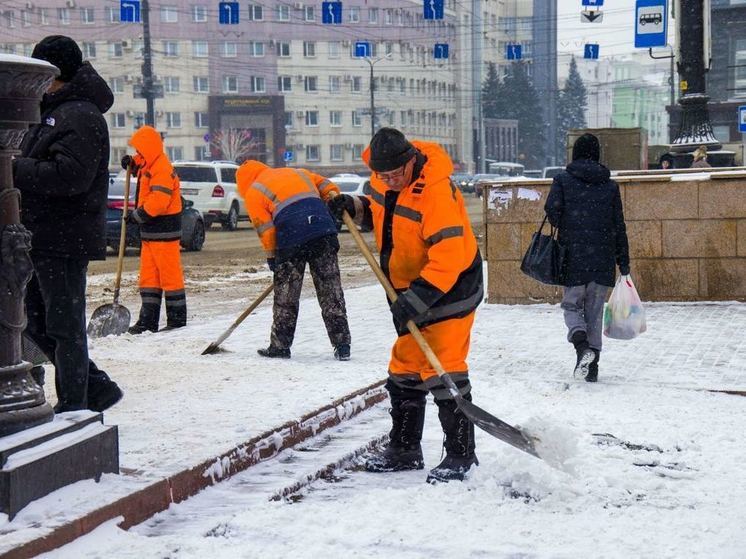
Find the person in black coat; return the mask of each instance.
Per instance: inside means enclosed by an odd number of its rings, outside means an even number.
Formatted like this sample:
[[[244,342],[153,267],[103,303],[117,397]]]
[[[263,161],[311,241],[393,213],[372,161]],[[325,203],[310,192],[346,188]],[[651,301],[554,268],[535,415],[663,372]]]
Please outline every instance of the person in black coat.
[[[565,170],[554,178],[545,206],[549,222],[559,230],[558,241],[567,251],[563,278],[564,294],[562,304],[569,341],[575,346],[577,358],[574,374],[583,376],[587,382],[596,382],[598,374],[598,363],[602,346],[603,309],[608,289],[614,286],[616,265],[622,275],[629,275],[629,248],[619,187],[610,177],[609,169],[599,163],[600,147],[598,139],[593,134],[584,134],[574,143],[572,161]]]
[[[52,83],[41,101],[41,122],[30,129],[21,146],[21,155],[13,160],[14,183],[22,193],[21,221],[32,234],[31,257],[35,272],[27,287],[26,300],[28,323],[24,333],[42,350],[55,367],[55,381],[58,401],[54,411],[61,412],[83,409],[102,411],[117,402],[123,396],[119,387],[88,358],[85,307],[85,289],[88,261],[105,259],[105,221],[108,185],[109,135],[103,114],[113,105],[113,94],[106,83],[90,64],[82,62],[82,53],[76,42],[67,36],[48,36],[35,46],[31,57],[50,62],[59,68],[61,74]]]

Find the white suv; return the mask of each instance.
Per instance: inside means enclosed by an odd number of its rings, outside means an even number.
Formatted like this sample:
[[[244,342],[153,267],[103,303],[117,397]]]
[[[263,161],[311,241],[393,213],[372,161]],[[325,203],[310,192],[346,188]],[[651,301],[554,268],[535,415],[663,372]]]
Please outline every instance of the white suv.
[[[330,181],[337,185],[342,193],[357,196],[369,195],[372,191],[369,176],[362,176],[355,174],[347,173],[343,173],[329,177]],[[370,231],[370,228],[360,227],[361,231],[365,232]],[[341,229],[342,223],[337,224],[338,229]]]
[[[203,213],[206,226],[209,227],[212,223],[219,222],[224,230],[232,231],[236,229],[239,221],[249,220],[243,199],[237,192],[236,179],[236,172],[239,166],[229,161],[174,161],[173,167],[180,180],[181,193],[184,198],[193,202],[195,208]]]

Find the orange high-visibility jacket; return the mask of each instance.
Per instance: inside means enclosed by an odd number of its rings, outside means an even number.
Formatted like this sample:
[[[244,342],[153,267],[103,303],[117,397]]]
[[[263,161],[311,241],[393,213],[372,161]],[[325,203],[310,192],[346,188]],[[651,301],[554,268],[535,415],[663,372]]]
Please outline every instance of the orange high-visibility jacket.
[[[238,191],[244,199],[248,213],[269,258],[274,256],[276,250],[291,249],[321,236],[337,233],[336,226],[324,202],[333,191],[339,193],[339,189],[335,184],[323,177],[304,169],[294,168],[272,168],[258,161],[248,160],[237,171],[236,178]]]
[[[129,143],[138,153],[134,161],[139,165],[137,193],[137,209],[133,216],[140,225],[141,238],[145,241],[166,241],[181,239],[181,218],[182,206],[179,181],[167,156],[163,150],[163,144],[160,134],[151,126],[142,126],[132,136]]]
[[[395,289],[400,292],[407,290],[408,299],[421,314],[416,320],[419,325],[466,315],[477,307],[483,295],[483,284],[481,258],[461,192],[450,182],[453,166],[447,154],[438,144],[420,141],[411,142],[427,159],[418,177],[413,178],[412,183],[397,193],[373,175],[371,179],[372,192],[368,197],[382,267]],[[370,157],[369,148],[362,154],[366,164]],[[390,230],[387,225],[390,218]]]

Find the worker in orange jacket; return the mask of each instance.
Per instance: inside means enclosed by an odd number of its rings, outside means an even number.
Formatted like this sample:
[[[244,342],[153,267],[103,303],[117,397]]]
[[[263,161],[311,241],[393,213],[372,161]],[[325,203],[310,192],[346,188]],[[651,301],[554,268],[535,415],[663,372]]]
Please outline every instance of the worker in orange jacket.
[[[165,295],[167,320],[166,330],[186,326],[187,312],[183,273],[180,258],[181,221],[182,205],[179,180],[164,150],[161,135],[152,126],[142,126],[132,136],[129,143],[136,151],[134,158],[127,155],[122,159],[122,166],[137,173],[137,192],[136,201],[137,209],[128,216],[128,222],[137,224],[140,230],[141,248],[139,287],[142,302],[138,320],[128,331],[132,334],[139,334],[146,331],[157,332],[159,328],[161,301]]]
[[[454,166],[445,151],[437,144],[420,141],[409,142],[401,132],[392,128],[381,128],[362,155],[364,160],[374,173],[371,179],[372,194],[364,197],[340,195],[329,202],[330,212],[340,218],[344,209],[361,225],[373,226],[382,269],[399,295],[391,307],[398,336],[391,353],[387,386],[391,400],[392,428],[388,445],[366,461],[368,471],[381,472],[424,468],[424,461],[420,443],[424,423],[426,396],[431,391],[439,408],[439,417],[445,436],[446,457],[428,476],[428,482],[463,480],[472,466],[478,463],[475,453],[474,426],[461,411],[406,327],[410,319],[414,321],[465,399],[472,400],[466,360],[475,311],[483,296],[482,260],[461,193],[450,180]]]
[[[337,258],[339,247],[336,226],[324,202],[334,192],[339,193],[339,188],[327,179],[304,169],[284,168],[273,169],[258,161],[248,160],[238,170],[236,176],[238,190],[244,199],[248,213],[266,252],[268,265],[273,272],[274,289],[273,322],[269,347],[257,350],[260,355],[271,358],[289,358],[296,326],[305,266],[309,266],[328,336],[333,347],[335,359],[349,361],[351,341]]]

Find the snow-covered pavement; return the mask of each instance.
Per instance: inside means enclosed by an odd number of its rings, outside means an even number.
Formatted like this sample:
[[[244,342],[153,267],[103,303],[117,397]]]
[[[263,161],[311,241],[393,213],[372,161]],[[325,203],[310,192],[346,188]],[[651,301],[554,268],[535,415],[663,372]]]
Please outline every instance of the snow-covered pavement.
[[[275,486],[257,489],[257,466],[124,533],[112,523],[47,556],[52,557],[308,557],[636,557],[744,557],[746,490],[740,469],[746,461],[746,398],[705,391],[709,389],[746,390],[746,304],[721,304],[648,304],[648,332],[632,342],[607,340],[600,364],[600,381],[596,386],[572,379],[573,349],[565,340],[561,308],[548,305],[520,306],[483,305],[477,313],[470,361],[475,402],[503,420],[534,430],[568,460],[558,470],[478,432],[476,445],[481,465],[467,483],[432,487],[424,483],[425,471],[378,476],[357,471],[339,473],[338,482],[317,481],[295,504],[267,501]],[[227,352],[205,357],[199,353],[230,324],[236,315],[213,317],[180,331],[136,337],[109,338],[95,341],[91,355],[122,385],[127,397],[106,415],[107,423],[119,424],[122,467],[130,476],[105,476],[101,484],[86,482],[62,490],[70,498],[88,491],[120,491],[123,477],[141,480],[167,475],[206,460],[253,436],[384,377],[393,332],[380,287],[365,287],[346,291],[353,339],[352,362],[334,362],[315,299],[304,299],[291,361],[262,360],[254,351],[267,343],[271,316],[266,304],[224,343]],[[362,424],[346,444],[352,450],[389,429],[385,410],[377,408],[352,421]],[[60,495],[54,494],[27,507],[11,524],[0,515],[0,532],[11,533],[14,525],[44,524]],[[430,406],[424,444],[428,468],[439,461],[441,436],[435,408]],[[261,466],[265,471],[282,470],[293,450]],[[590,434],[606,433],[646,448],[629,447]]]

